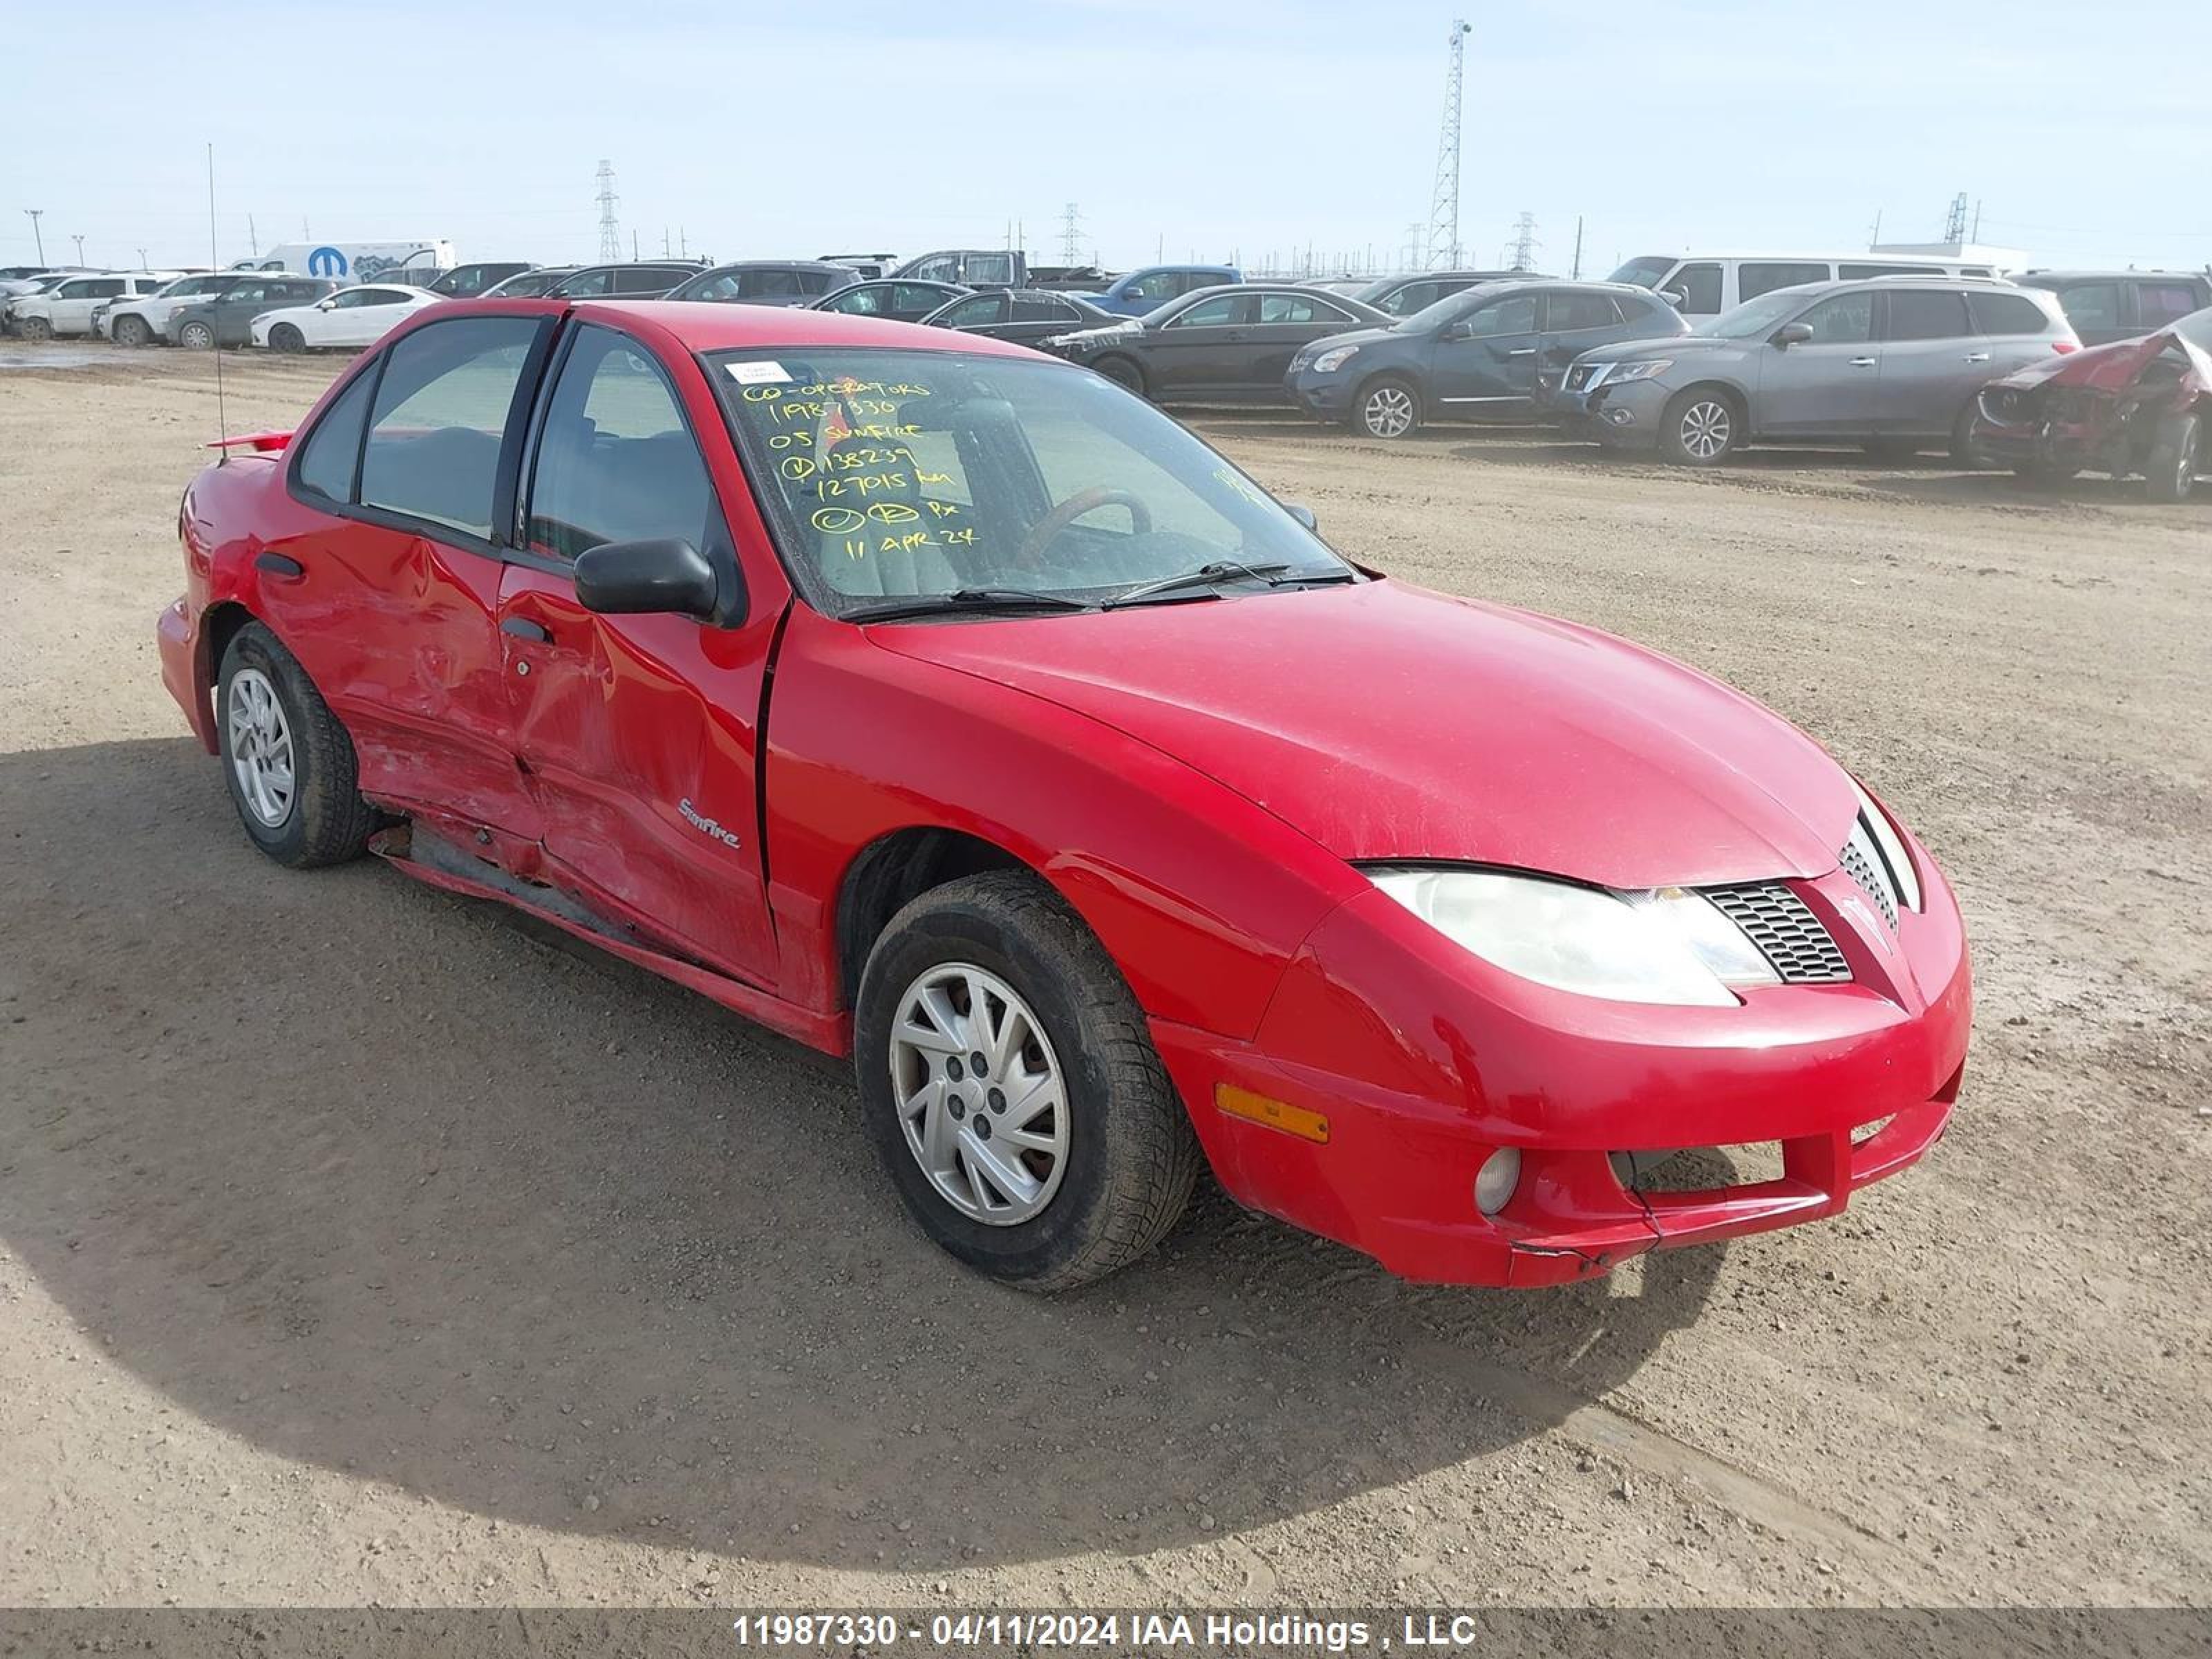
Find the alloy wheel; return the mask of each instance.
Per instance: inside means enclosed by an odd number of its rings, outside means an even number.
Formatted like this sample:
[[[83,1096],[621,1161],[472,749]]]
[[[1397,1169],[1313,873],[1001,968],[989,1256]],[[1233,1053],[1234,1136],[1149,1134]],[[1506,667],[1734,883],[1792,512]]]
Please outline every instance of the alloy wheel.
[[[1363,403],[1362,420],[1370,434],[1383,438],[1394,438],[1404,435],[1413,425],[1414,413],[1412,398],[1402,387],[1384,385],[1371,391]]]
[[[1013,1226],[1041,1214],[1060,1188],[1068,1158],[1071,1126],[1064,1073],[1041,1023],[1024,998],[999,976],[969,963],[933,964],[914,980],[901,997],[888,1050],[892,1084],[906,1145],[940,1197],[969,1219],[995,1226]]]
[[[241,800],[259,823],[268,830],[280,829],[291,816],[296,797],[293,737],[274,684],[259,668],[239,668],[230,681],[228,702],[228,731],[230,760]]]
[[[1727,450],[1732,437],[1732,416],[1726,404],[1717,399],[1706,398],[1693,404],[1682,414],[1680,428],[1680,441],[1684,452],[1698,460],[1711,460]]]

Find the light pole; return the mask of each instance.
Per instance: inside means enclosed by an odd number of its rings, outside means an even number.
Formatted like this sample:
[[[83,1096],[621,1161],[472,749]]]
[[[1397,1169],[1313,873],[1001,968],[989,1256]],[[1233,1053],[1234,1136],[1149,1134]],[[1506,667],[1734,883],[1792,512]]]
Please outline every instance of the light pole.
[[[44,260],[42,234],[40,229],[40,220],[42,216],[43,210],[24,210],[33,222],[39,264],[43,267]]]
[[[82,235],[79,234],[71,236],[76,249],[77,263],[81,267],[83,264],[82,245],[84,239]]]

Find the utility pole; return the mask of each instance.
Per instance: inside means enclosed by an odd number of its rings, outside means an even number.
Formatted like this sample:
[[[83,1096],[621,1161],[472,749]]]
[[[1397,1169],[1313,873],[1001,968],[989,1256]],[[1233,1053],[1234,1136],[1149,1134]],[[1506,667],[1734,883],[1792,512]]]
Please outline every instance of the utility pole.
[[[613,170],[610,161],[603,159],[599,162],[596,176],[599,187],[597,199],[599,209],[599,256],[602,261],[619,260],[619,233],[615,210],[617,198],[615,191]]]
[[[1580,271],[1583,239],[1583,220],[1582,216],[1577,215],[1575,248],[1570,280],[1580,280]]]
[[[639,249],[639,234],[636,229],[633,227],[632,240],[633,244],[632,255],[633,263],[638,261],[641,257]]]
[[[1472,27],[1462,20],[1454,19],[1449,36],[1448,70],[1428,232],[1427,264],[1432,269],[1458,264],[1459,252],[1462,99],[1465,40]]]
[[[664,226],[663,254],[665,259],[672,257],[672,242],[669,228]]]
[[[250,212],[249,216],[249,243],[251,254],[258,262],[258,236],[253,216]]]
[[[1882,210],[1878,209],[1873,224],[1868,245],[1869,252],[1879,246],[1882,216]]]
[[[25,210],[27,216],[31,219],[33,228],[38,263],[43,267],[44,262],[42,234],[40,228],[40,222],[44,210]]]
[[[1066,204],[1062,220],[1061,253],[1063,265],[1073,267],[1079,264],[1079,224],[1080,216],[1078,204],[1072,201]]]
[[[148,261],[146,248],[142,246],[136,248],[141,259],[142,271],[149,270],[150,267]]]

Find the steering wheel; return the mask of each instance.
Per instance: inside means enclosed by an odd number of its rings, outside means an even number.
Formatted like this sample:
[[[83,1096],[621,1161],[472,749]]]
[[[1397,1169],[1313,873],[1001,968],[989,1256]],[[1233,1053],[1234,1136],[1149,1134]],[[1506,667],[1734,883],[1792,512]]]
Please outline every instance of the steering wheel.
[[[1131,491],[1104,486],[1095,486],[1073,494],[1050,510],[1030,532],[1014,555],[1017,563],[1029,567],[1041,563],[1042,551],[1075,521],[1108,505],[1123,507],[1130,514],[1133,534],[1151,534],[1153,522],[1147,504]]]

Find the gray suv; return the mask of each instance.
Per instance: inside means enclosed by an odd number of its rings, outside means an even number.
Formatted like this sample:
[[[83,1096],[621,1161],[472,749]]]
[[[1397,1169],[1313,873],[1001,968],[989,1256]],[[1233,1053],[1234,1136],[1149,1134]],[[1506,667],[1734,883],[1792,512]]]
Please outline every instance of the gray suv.
[[[1901,456],[1942,446],[1964,465],[1974,464],[1970,435],[1979,391],[1988,382],[2079,344],[2054,295],[1988,279],[1887,276],[1815,283],[1771,291],[1704,322],[1687,336],[1597,348],[1578,356],[1548,401],[1548,412],[1574,430],[1614,447],[1653,448],[1673,462],[1712,465],[1748,441],[1858,442],[1877,454]]]

